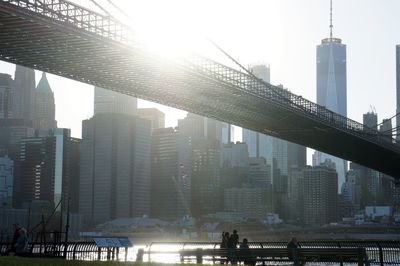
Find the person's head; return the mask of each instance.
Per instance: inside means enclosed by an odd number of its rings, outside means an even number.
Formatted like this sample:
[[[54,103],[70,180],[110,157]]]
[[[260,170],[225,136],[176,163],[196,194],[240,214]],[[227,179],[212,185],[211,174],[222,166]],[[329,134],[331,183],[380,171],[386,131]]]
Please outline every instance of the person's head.
[[[14,228],[17,230],[19,230],[21,227],[19,223],[17,222],[15,223],[14,224]]]
[[[233,234],[237,234],[237,230],[233,230]]]
[[[243,244],[247,244],[248,242],[247,238],[244,238],[243,240]]]
[[[295,243],[296,244],[297,244],[297,240],[296,237],[292,237],[291,242]]]
[[[27,230],[24,228],[20,228],[19,233],[21,235],[27,235]]]
[[[225,237],[229,237],[229,232],[225,232],[224,235]]]

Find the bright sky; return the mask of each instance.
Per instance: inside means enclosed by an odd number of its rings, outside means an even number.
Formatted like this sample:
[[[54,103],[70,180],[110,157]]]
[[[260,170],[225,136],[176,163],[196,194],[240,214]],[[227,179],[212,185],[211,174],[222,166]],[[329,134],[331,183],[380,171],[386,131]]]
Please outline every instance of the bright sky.
[[[215,50],[211,50],[199,40],[207,36],[216,42],[245,66],[256,63],[268,63],[271,68],[271,84],[282,84],[293,92],[311,100],[316,101],[316,45],[329,35],[329,0],[285,0],[197,1],[184,0],[180,1],[151,1],[113,0],[119,5],[134,19],[132,26],[138,33],[142,33],[155,44],[152,48],[172,51],[177,50],[166,41],[175,38],[184,38],[178,42],[180,51],[188,44],[212,58],[221,57]],[[392,116],[395,112],[395,45],[400,43],[400,0],[334,0],[333,11],[334,36],[342,39],[347,48],[348,117],[362,122],[362,114],[368,111],[371,104],[376,108],[379,120]],[[93,87],[53,75],[48,75],[49,82],[54,92],[56,101],[56,117],[59,127],[72,128],[72,134],[77,137],[81,137],[81,121],[91,117],[93,113]],[[166,113],[167,126],[175,126],[178,118],[185,117],[185,112],[163,107],[159,108]],[[0,72],[13,74],[15,66],[0,61]],[[141,100],[139,107],[156,106]],[[36,76],[38,82],[41,74],[37,71]]]

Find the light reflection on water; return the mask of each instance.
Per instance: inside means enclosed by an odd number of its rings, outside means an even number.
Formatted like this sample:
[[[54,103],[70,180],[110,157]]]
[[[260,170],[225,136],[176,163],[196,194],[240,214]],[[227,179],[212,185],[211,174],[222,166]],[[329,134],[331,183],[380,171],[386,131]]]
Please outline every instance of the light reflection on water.
[[[136,261],[136,256],[140,248],[144,250],[143,262],[169,263],[167,264],[181,263],[179,254],[179,250],[185,249],[208,248],[214,248],[214,244],[194,245],[186,244],[188,245],[178,244],[163,244],[159,244],[145,245],[135,245],[133,248],[129,249],[127,259],[129,261]],[[314,263],[310,262],[305,265],[315,266],[328,265],[337,266],[341,264],[337,263]],[[265,265],[293,265],[292,263],[284,262],[265,262],[264,266]],[[213,264],[212,260],[208,260],[204,259],[203,264]],[[185,263],[196,263],[195,258],[191,261],[185,260]],[[119,260],[124,260],[124,256],[119,256]],[[344,265],[356,265],[354,264],[348,264],[344,263]]]

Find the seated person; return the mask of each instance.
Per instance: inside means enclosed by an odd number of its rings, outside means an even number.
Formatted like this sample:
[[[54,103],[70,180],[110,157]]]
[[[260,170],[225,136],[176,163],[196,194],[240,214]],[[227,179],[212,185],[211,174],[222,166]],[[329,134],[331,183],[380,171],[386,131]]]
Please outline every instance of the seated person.
[[[248,245],[248,241],[245,237],[240,245],[240,255],[239,260],[241,260],[243,261],[245,265],[255,265],[256,263],[256,261],[254,257],[252,256],[251,251]]]

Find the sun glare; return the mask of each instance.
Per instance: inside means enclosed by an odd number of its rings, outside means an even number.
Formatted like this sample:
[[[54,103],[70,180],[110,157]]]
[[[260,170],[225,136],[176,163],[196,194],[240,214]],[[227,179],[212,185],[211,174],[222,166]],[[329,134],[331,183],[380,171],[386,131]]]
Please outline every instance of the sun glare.
[[[235,67],[230,60],[214,47],[207,39],[212,40],[244,65],[252,64],[258,62],[268,62],[278,69],[280,65],[283,45],[282,23],[277,6],[275,1],[250,1],[220,0],[216,1],[210,0],[195,1],[189,0],[148,0],[144,1],[138,0],[119,0],[120,6],[124,8],[124,12],[129,15],[129,23],[143,48],[154,54],[167,58],[184,57],[193,53],[197,53],[229,65]]]
[[[166,57],[177,57],[184,56],[193,52],[205,39],[201,28],[199,24],[192,5],[181,1],[126,1],[127,7],[132,17],[130,25],[137,35],[144,47],[154,53]]]

